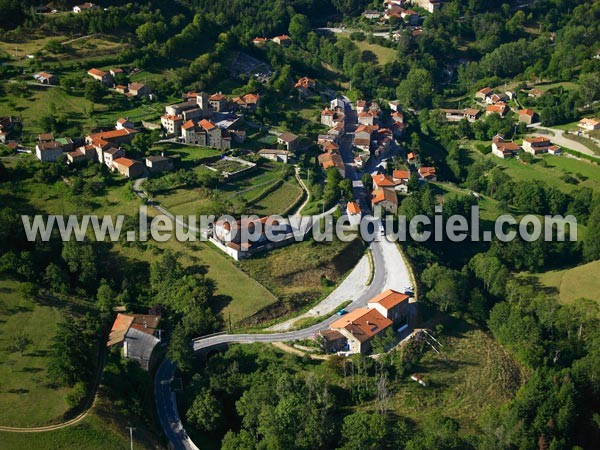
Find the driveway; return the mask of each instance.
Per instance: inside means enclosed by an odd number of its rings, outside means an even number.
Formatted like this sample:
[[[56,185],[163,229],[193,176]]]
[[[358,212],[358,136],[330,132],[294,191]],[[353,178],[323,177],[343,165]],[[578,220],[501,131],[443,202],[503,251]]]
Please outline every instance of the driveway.
[[[593,156],[599,158],[594,152],[584,145],[579,142],[570,139],[564,135],[564,130],[554,128],[544,127],[538,123],[534,123],[536,124],[529,125],[528,128],[552,132],[555,135],[551,137],[551,141],[556,144],[560,146],[566,147],[577,151],[587,155]]]

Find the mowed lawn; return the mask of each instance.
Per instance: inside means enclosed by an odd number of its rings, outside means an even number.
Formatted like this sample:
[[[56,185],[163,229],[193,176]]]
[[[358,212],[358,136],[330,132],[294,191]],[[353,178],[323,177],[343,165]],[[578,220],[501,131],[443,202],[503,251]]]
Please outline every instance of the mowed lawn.
[[[593,300],[600,303],[600,261],[596,261],[573,268],[565,270],[551,271],[538,275],[540,283],[546,286],[558,289],[558,297],[561,303],[568,304],[579,298],[585,298]]]
[[[56,325],[62,318],[60,311],[54,307],[40,305],[23,298],[19,291],[20,283],[10,280],[0,280],[0,425],[7,426],[26,427],[44,425],[59,421],[68,408],[65,397],[69,389],[50,387],[47,374],[48,352],[51,346],[51,340],[56,331]],[[33,343],[22,355],[9,349],[17,332],[26,333]],[[5,448],[6,441],[0,439],[3,443],[0,447]]]
[[[488,155],[495,163],[502,167],[506,168],[507,173],[513,178],[518,181],[525,181],[540,180],[567,193],[581,187],[589,187],[593,189],[597,192],[600,192],[600,166],[584,160],[579,160],[565,156],[554,156],[552,155],[544,156],[543,159],[547,164],[546,168],[538,161],[532,164],[524,164],[514,159],[509,159],[503,160],[493,156]],[[567,183],[560,178],[565,175],[569,175],[580,180],[579,184],[571,184]]]

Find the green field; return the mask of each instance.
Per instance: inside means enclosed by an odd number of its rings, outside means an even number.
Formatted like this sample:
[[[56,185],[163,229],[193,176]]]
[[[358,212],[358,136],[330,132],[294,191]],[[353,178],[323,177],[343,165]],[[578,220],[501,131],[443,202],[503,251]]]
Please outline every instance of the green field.
[[[538,275],[538,279],[542,285],[556,289],[560,302],[565,304],[572,303],[575,299],[584,298],[594,300],[600,303],[600,261],[596,261],[570,269],[551,271]]]
[[[500,166],[506,168],[506,172],[513,178],[518,181],[525,181],[538,180],[546,182],[549,185],[566,192],[570,192],[579,187],[590,187],[596,191],[600,191],[600,166],[586,161],[564,156],[555,156],[551,155],[543,156],[543,160],[547,163],[547,167],[545,167],[537,161],[532,164],[525,164],[515,159],[501,159],[491,155],[486,156]],[[571,175],[581,180],[577,185],[566,183],[560,178],[565,175]]]
[[[389,48],[376,44],[371,44],[366,40],[362,41],[353,41],[362,53],[364,60],[369,61],[370,59],[370,55],[374,55],[376,59],[376,64],[382,65],[394,61],[396,57],[396,52],[393,48]],[[349,37],[349,33],[344,32],[336,35],[337,36]]]
[[[0,364],[0,425],[22,427],[39,426],[59,421],[68,409],[65,396],[70,390],[66,388],[52,388],[47,377],[48,351],[51,345],[50,341],[56,330],[56,325],[63,316],[57,307],[38,304],[24,298],[20,292],[20,283],[1,279],[0,284]],[[33,343],[22,355],[9,349],[17,332],[25,332]]]
[[[302,196],[303,191],[302,190],[295,181],[291,182],[286,182],[274,191],[269,194],[265,197],[257,202],[252,204],[251,208],[251,212],[255,214],[262,215],[280,214],[287,210],[299,200]]]

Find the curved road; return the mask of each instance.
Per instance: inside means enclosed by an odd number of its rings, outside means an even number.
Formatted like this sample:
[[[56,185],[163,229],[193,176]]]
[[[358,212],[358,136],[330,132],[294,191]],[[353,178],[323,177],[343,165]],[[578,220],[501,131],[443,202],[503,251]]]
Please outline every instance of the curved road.
[[[378,242],[371,243],[374,265],[374,275],[372,281],[346,309],[349,311],[366,305],[369,300],[390,286],[394,286],[410,284],[409,272],[395,244],[384,239]],[[160,366],[155,376],[154,391],[158,415],[164,432],[172,446],[176,450],[197,450],[196,446],[186,433],[179,416],[175,395],[171,390],[170,382],[175,374],[176,367],[171,361],[165,360]],[[277,333],[253,334],[218,334],[193,340],[193,350],[197,351],[225,344],[236,343],[281,342],[312,338],[316,333],[329,327],[339,317],[334,314],[319,323],[301,330]],[[389,270],[389,264],[396,265],[398,270],[393,271]]]
[[[339,300],[337,306],[349,298],[353,302],[345,308],[349,311],[365,306],[369,300],[386,289],[402,290],[405,286],[413,284],[410,271],[395,243],[382,238],[371,243],[371,249],[374,267],[373,278],[369,286],[360,282],[362,275],[356,268],[350,274],[321,304],[324,304],[333,297],[333,302]],[[199,450],[187,434],[180,419],[175,394],[171,389],[171,381],[175,375],[176,365],[168,360],[164,360],[157,370],[154,382],[154,391],[157,411],[162,428],[173,450]],[[334,314],[317,324],[300,330],[259,334],[218,334],[195,339],[191,342],[195,351],[232,343],[283,342],[311,338],[319,331],[327,329],[339,317]],[[369,211],[370,203],[366,192],[352,164],[351,140],[348,136],[342,143],[341,150],[346,167],[346,176],[353,181],[354,195],[359,202],[363,211]],[[142,199],[146,194],[141,190],[141,178],[134,183],[134,192]],[[370,160],[366,171],[377,166],[378,160]],[[152,205],[164,214],[172,216],[169,212],[157,205]],[[318,218],[332,213],[337,206],[316,217]],[[358,278],[353,282],[349,282],[351,277]]]

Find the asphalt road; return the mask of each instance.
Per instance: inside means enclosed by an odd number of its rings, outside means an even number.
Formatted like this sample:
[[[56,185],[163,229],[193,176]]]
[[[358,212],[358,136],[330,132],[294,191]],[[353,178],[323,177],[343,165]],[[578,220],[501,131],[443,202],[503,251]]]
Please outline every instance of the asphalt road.
[[[402,290],[406,286],[412,284],[408,268],[395,243],[383,239],[372,242],[371,247],[374,266],[372,283],[354,294],[352,303],[344,309],[349,311],[365,306],[369,300],[386,289]],[[156,373],[154,384],[157,412],[164,432],[174,450],[197,450],[196,446],[186,433],[179,416],[175,395],[171,390],[170,381],[174,378],[176,368],[172,362],[165,360]],[[194,351],[198,351],[221,345],[234,343],[281,342],[311,338],[320,331],[327,329],[339,317],[334,314],[317,324],[300,330],[259,334],[220,334],[194,339],[192,344]],[[350,134],[345,137],[340,148],[346,167],[346,176],[353,181],[355,199],[359,202],[363,211],[371,210],[368,195],[360,181],[360,175],[354,170],[352,152],[352,138]],[[372,172],[382,159],[371,159],[365,171]],[[136,182],[133,187],[136,194],[141,196],[140,187],[141,182]],[[345,289],[343,283],[335,290]],[[347,115],[356,112],[348,108]],[[331,214],[330,210],[324,214]]]
[[[346,309],[349,311],[366,305],[369,300],[390,286],[400,289],[410,283],[410,277],[406,266],[394,243],[384,239],[371,244],[374,266],[374,274],[372,282]],[[169,360],[165,360],[160,366],[156,374],[154,384],[157,412],[164,432],[172,446],[176,450],[193,450],[198,449],[185,431],[179,416],[175,395],[171,390],[170,381],[174,376],[176,367]],[[253,334],[219,334],[200,338],[193,340],[193,350],[197,351],[221,345],[234,343],[281,342],[311,338],[320,331],[328,328],[339,317],[334,314],[319,323],[301,330],[277,333]]]

